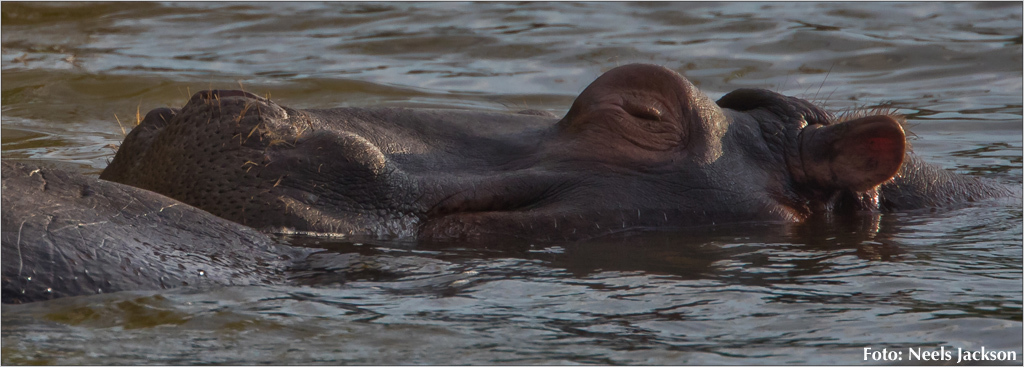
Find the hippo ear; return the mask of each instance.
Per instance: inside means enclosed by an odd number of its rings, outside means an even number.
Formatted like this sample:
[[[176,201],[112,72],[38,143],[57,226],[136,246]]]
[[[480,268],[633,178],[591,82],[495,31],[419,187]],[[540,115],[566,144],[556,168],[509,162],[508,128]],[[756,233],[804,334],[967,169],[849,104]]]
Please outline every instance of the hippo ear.
[[[892,178],[898,171],[904,158],[906,146],[905,133],[898,122],[887,116],[870,116],[827,126],[811,125],[804,129],[801,135],[801,152],[802,172],[794,172],[796,180],[832,189],[848,189],[859,192],[870,189]]]

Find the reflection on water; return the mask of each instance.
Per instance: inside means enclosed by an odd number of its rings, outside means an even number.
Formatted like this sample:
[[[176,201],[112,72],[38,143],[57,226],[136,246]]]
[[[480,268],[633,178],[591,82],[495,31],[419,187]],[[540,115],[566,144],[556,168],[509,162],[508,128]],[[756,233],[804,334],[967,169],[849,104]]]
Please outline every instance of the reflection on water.
[[[888,214],[837,227],[818,224],[717,226],[686,231],[631,234],[579,243],[495,243],[488,246],[353,239],[287,238],[291,243],[325,249],[290,270],[296,286],[215,288],[111,294],[2,307],[2,362],[76,364],[198,363],[527,364],[584,363],[632,364],[863,363],[863,348],[981,348],[1022,352],[1021,204],[988,202],[956,211]],[[562,114],[582,88],[603,71],[628,62],[658,63],[682,72],[714,99],[741,86],[767,88],[813,100],[836,110],[888,105],[907,115],[915,152],[941,167],[1021,185],[1021,3],[480,3],[183,3],[7,3],[2,3],[2,156],[96,174],[105,167],[128,127],[151,108],[182,105],[194,91],[212,88],[246,88],[295,108],[365,105],[442,106],[502,111],[532,108]]]
[[[409,243],[332,241],[292,238],[295,243],[325,248],[292,274],[302,287],[242,287],[162,292],[138,292],[66,299],[4,308],[5,362],[48,360],[82,364],[100,355],[128,363],[241,363],[257,361],[300,363],[562,363],[857,363],[862,347],[923,348],[985,346],[990,349],[1019,350],[1021,330],[1020,289],[1008,285],[1020,282],[1020,244],[992,239],[1019,235],[1019,210],[966,209],[951,214],[882,216],[876,234],[842,228],[719,228],[722,233],[647,233],[580,243],[548,244],[516,249],[462,248],[456,243],[416,246]],[[989,217],[965,222],[962,217]],[[246,345],[243,351],[229,345]]]

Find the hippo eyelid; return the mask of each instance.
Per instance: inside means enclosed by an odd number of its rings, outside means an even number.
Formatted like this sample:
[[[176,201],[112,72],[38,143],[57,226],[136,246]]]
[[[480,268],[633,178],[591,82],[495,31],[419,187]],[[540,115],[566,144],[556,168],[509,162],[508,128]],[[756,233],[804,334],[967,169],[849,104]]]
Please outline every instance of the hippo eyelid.
[[[634,93],[626,96],[616,103],[621,109],[630,115],[642,119],[651,120],[660,122],[663,121],[663,111],[664,103],[656,97],[642,93]]]
[[[648,108],[635,111],[634,110],[632,114],[637,117],[650,120],[658,121],[658,122],[662,121],[662,111],[654,107],[648,107]]]
[[[644,120],[649,120],[659,122],[663,122],[663,113],[661,109],[655,106],[635,104],[626,102],[620,106],[627,114],[636,118]]]

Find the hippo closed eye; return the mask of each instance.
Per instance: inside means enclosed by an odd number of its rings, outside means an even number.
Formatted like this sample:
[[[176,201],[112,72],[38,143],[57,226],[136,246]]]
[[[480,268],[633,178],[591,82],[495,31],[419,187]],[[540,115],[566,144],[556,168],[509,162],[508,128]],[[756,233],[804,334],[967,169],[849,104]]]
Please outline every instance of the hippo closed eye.
[[[922,207],[1010,193],[999,185],[949,173],[927,165],[906,152],[905,134],[897,116],[868,115],[842,121],[807,101],[764,90],[741,89],[713,102],[679,74],[661,66],[633,64],[607,71],[582,92],[562,119],[538,113],[515,114],[435,109],[378,108],[292,109],[241,91],[199,91],[181,110],[155,109],[128,136],[101,178],[159,192],[227,219],[268,231],[291,231],[430,238],[468,238],[495,235],[548,239],[583,238],[628,230],[683,227],[730,222],[759,221],[794,222],[851,211],[875,211]]]

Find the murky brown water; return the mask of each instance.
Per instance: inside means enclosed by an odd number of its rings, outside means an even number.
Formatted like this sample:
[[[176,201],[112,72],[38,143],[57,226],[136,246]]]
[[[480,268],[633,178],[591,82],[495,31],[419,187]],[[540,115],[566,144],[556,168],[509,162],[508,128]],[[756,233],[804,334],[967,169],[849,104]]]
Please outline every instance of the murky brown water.
[[[198,289],[112,294],[2,307],[2,362],[75,364],[220,363],[500,364],[625,363],[638,364],[863,363],[864,348],[896,350],[954,348],[1015,351],[1022,362],[1022,215],[1020,202],[993,202],[951,212],[894,214],[856,228],[829,228],[736,226],[678,233],[656,233],[578,243],[538,244],[530,250],[482,249],[460,245],[290,239],[296,243],[328,249],[296,278],[307,286]],[[916,153],[943,167],[1019,185],[1022,180],[1022,8],[1020,3],[473,3],[2,3],[2,157],[97,174],[110,158],[136,114],[161,106],[180,106],[198,89],[242,87],[294,108],[369,105],[440,106],[493,110],[544,109],[562,115],[578,92],[603,71],[630,62],[656,63],[681,71],[713,98],[740,87],[763,87],[817,101],[837,110],[889,104],[909,117]]]

